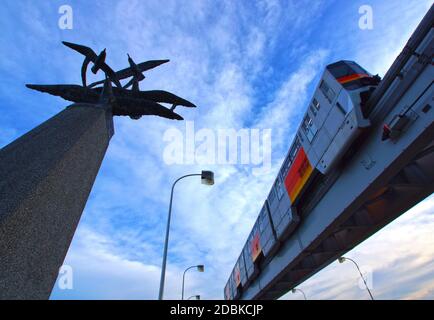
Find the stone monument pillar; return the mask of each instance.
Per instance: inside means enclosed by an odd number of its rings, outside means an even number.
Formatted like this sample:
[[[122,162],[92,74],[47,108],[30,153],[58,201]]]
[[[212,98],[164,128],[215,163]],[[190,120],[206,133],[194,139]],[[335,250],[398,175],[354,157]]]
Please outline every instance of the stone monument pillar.
[[[65,257],[113,133],[113,119],[110,109],[103,106],[76,103],[72,105],[0,150],[0,299],[48,299],[57,277],[59,269],[63,263]]]

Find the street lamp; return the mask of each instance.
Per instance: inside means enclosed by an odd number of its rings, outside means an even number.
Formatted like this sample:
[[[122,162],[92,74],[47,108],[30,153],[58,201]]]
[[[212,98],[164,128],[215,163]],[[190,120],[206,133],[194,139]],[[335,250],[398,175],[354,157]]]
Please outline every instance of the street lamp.
[[[296,288],[294,288],[291,290],[293,294],[297,292],[298,291],[302,293],[304,297],[304,300],[307,300],[305,293],[300,289]]]
[[[166,229],[166,233],[164,249],[161,276],[160,283],[159,296],[159,300],[163,299],[164,288],[165,276],[166,265],[168,245],[170,225],[172,205],[173,195],[175,186],[177,182],[184,178],[194,176],[201,176],[201,184],[212,185],[214,184],[214,173],[211,171],[203,171],[198,174],[191,174],[185,175],[177,179],[173,184],[171,190],[169,209]]]
[[[201,296],[199,295],[192,295],[194,296],[190,296],[187,300],[189,300],[194,297],[196,301],[197,300],[200,300]]]
[[[369,294],[372,300],[374,300],[373,296],[366,282],[364,277],[363,276],[357,263],[352,259],[345,257],[341,256],[343,257],[338,258],[339,263],[342,263],[348,260],[354,263],[362,279]]]
[[[189,267],[186,269],[185,270],[183,274],[182,289],[182,300],[184,300],[184,287],[185,279],[185,275],[187,271],[193,268],[197,268],[197,271],[202,272],[204,272],[204,265],[197,265]]]

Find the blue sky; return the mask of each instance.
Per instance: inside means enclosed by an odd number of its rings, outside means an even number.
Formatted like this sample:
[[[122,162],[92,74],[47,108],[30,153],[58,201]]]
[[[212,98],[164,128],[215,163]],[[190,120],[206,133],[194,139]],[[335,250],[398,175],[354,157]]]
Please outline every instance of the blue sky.
[[[186,295],[201,294],[204,299],[222,299],[225,283],[270,187],[325,65],[340,59],[355,60],[373,74],[384,74],[432,3],[422,0],[361,1],[129,1],[17,1],[5,0],[0,11],[0,82],[0,147],[7,144],[63,109],[68,103],[60,99],[28,90],[24,84],[79,83],[82,58],[62,45],[63,40],[89,45],[97,51],[107,47],[109,64],[116,70],[127,66],[127,51],[137,61],[169,58],[171,62],[149,72],[140,88],[168,90],[196,103],[197,110],[180,110],[186,120],[194,121],[196,129],[241,128],[272,129],[272,170],[266,174],[253,175],[250,165],[168,165],[163,162],[164,133],[169,127],[185,131],[185,123],[153,117],[133,121],[128,118],[115,118],[115,132],[65,262],[73,268],[74,289],[62,291],[56,284],[51,299],[155,299],[157,295],[169,194],[172,181],[183,174],[208,169],[215,171],[217,184],[208,188],[193,180],[180,183],[175,196],[166,284],[166,298],[180,298],[182,270],[191,265],[205,263],[206,273],[188,273]],[[434,240],[432,236],[434,199],[430,197],[348,254],[373,271],[373,293],[379,298],[434,298]],[[366,298],[366,292],[357,288],[356,274],[351,266],[333,263],[300,286],[313,299]],[[371,31],[358,28],[359,7],[366,4],[373,8],[374,27]],[[59,6],[69,4],[73,10],[73,30],[63,30],[58,27]],[[292,293],[282,299],[300,298]]]

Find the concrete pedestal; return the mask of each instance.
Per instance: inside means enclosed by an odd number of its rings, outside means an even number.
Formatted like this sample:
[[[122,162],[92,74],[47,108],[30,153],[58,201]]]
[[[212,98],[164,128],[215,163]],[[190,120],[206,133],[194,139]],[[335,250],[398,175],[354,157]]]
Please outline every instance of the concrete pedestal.
[[[0,150],[0,299],[48,299],[56,280],[59,269],[63,262],[104,156],[113,132],[113,121],[110,112],[101,105],[74,104]]]

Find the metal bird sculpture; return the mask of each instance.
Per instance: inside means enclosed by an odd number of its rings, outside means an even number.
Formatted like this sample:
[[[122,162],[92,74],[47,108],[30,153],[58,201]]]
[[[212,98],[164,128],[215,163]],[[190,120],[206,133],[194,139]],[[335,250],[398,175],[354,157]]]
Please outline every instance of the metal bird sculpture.
[[[139,91],[139,82],[146,78],[142,72],[154,68],[170,60],[152,60],[136,64],[128,54],[128,61],[131,67],[115,72],[105,63],[106,52],[105,49],[97,56],[93,50],[88,47],[67,42],[62,43],[86,56],[85,60],[82,67],[82,78],[83,86],[70,84],[64,85],[39,85],[27,84],[26,86],[31,89],[61,97],[66,100],[78,103],[101,104],[110,105],[112,116],[128,116],[133,119],[138,119],[144,115],[154,115],[170,119],[179,120],[183,120],[183,117],[174,112],[175,107],[179,105],[186,107],[196,107],[194,104],[176,95],[166,91],[161,90]],[[86,76],[87,66],[91,60],[94,64],[91,71],[95,73],[100,69],[105,73],[105,80],[98,81],[86,87]],[[128,78],[133,77],[123,88],[119,80]],[[160,104],[165,103],[173,105],[170,109]],[[117,87],[111,87],[111,82],[115,83]],[[132,85],[132,90],[126,88]],[[105,86],[97,86],[103,84]]]
[[[178,114],[158,103],[166,103],[179,105],[187,107],[196,107],[194,104],[176,95],[166,91],[161,90],[143,91],[136,92],[132,90],[123,89],[119,89],[115,87],[112,90],[115,103],[114,104],[112,110],[113,115],[119,116],[124,115],[132,115],[136,118],[140,110],[144,115],[155,114],[159,116],[171,119],[183,120],[183,118]],[[27,84],[26,86],[30,89],[61,97],[66,100],[78,103],[98,103],[103,92],[103,87],[92,88],[84,87],[77,85],[37,85]],[[127,113],[130,109],[131,114]]]
[[[110,80],[114,82],[118,87],[122,87],[119,81],[116,76],[115,72],[105,63],[106,53],[106,48],[98,55],[90,48],[85,46],[63,41],[62,43],[66,46],[76,51],[85,56],[81,71],[82,81],[84,88],[86,85],[86,76],[87,68],[90,62],[93,62],[94,64],[91,69],[91,70],[95,75],[98,70],[102,70]]]

